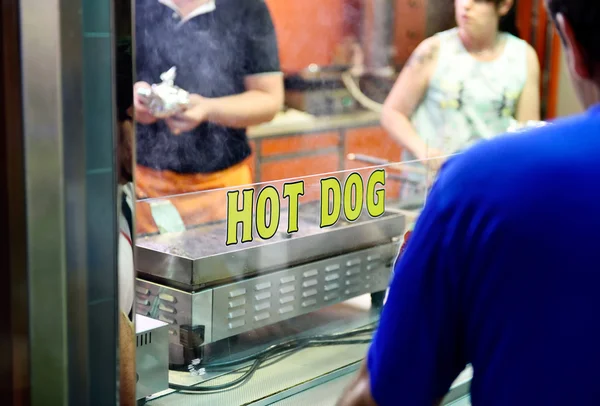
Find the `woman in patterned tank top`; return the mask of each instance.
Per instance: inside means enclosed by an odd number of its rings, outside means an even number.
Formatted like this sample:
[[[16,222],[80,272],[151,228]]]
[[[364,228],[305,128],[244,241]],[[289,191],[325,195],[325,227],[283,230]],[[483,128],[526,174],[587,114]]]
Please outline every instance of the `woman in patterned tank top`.
[[[540,107],[539,92],[540,70],[537,56],[533,48],[515,35],[513,0],[455,0],[455,16],[458,27],[437,34],[423,41],[415,50],[401,72],[384,105],[382,116],[382,125],[405,149],[403,160],[427,160],[427,167],[435,172],[438,168],[444,157],[465,148],[480,139],[486,139],[505,132],[514,120],[521,122],[540,119]]]

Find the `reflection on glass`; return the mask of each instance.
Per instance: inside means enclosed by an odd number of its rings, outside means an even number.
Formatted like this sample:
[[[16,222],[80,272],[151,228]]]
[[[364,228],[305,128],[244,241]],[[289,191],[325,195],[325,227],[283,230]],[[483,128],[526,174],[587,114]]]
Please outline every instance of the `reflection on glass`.
[[[219,220],[193,215],[171,224],[172,219],[165,213],[162,231],[138,236],[136,264],[138,272],[136,313],[167,323],[170,331],[169,342],[170,385],[173,389],[196,392],[207,392],[240,386],[240,393],[259,387],[264,397],[291,386],[297,381],[312,379],[335,369],[348,367],[363,357],[378,317],[402,236],[416,216],[424,198],[426,185],[416,185],[411,205],[407,205],[401,194],[405,179],[394,174],[414,165],[409,163],[372,167],[229,189],[220,189],[139,201],[138,207],[157,205],[181,207],[202,197],[222,203],[225,216]],[[227,404],[223,393],[210,394],[210,404]],[[268,379],[272,374],[285,375],[288,379],[273,381]],[[310,359],[310,367],[297,362]]]
[[[404,146],[403,159],[440,157],[460,151],[482,140],[491,138],[506,132],[515,120],[523,123],[540,118],[539,81],[539,65],[533,48],[518,37],[515,24],[516,15],[513,2],[486,1],[470,2],[455,0],[455,12],[457,27],[438,33],[422,42],[416,49],[401,71],[395,85],[386,102],[383,111],[382,121],[386,130]],[[437,170],[443,160],[429,160],[430,169]]]
[[[280,71],[276,36],[269,11],[264,2],[259,0],[229,0],[220,2],[201,0],[136,0],[136,53],[137,81],[135,85],[135,117],[137,121],[137,152],[136,191],[138,198],[151,198],[253,183],[249,162],[251,151],[245,128],[271,120],[281,108],[283,97],[283,81]],[[221,218],[220,203],[205,196],[198,202],[187,201],[185,207],[178,206],[181,216],[171,207],[150,204],[151,208],[136,214],[138,230],[144,233],[162,231],[163,224],[159,218],[168,217],[171,225],[186,218],[192,206],[199,205],[194,211],[215,211],[214,218]]]
[[[138,82],[134,86],[137,150],[136,183],[136,313],[167,325],[169,382],[176,393],[166,393],[171,404],[190,402],[189,397],[176,392],[209,392],[204,404],[247,404],[338,371],[349,371],[363,358],[378,317],[402,238],[416,219],[441,163],[457,149],[441,147],[426,134],[416,145],[401,137],[425,130],[410,121],[423,114],[389,108],[383,119],[390,136],[379,124],[381,105],[395,79],[391,50],[393,38],[390,2],[363,1],[367,12],[357,14],[347,34],[338,20],[314,18],[314,24],[294,33],[287,30],[299,14],[319,15],[323,2],[286,2],[251,0],[183,1],[170,0],[136,0],[136,61]],[[437,116],[428,125],[445,140],[446,133]],[[436,107],[440,116],[464,114],[449,103],[449,109]],[[402,69],[398,83],[418,82],[405,79],[414,61]],[[425,95],[426,87],[399,92],[419,100],[417,89]],[[420,159],[397,163],[403,153]],[[269,121],[279,112],[284,96],[288,109]],[[281,70],[277,41],[282,48]]]
[[[117,125],[116,160],[118,184],[117,194],[118,210],[118,271],[119,345],[119,405],[126,406],[136,404],[136,361],[134,310],[134,286],[135,282],[134,249],[135,237],[133,227],[133,156],[134,134],[132,111],[133,99],[131,90],[133,86],[133,69],[131,31],[131,6],[129,2],[116,0],[113,4],[114,8],[116,39],[115,49],[116,83],[115,89],[116,99]]]

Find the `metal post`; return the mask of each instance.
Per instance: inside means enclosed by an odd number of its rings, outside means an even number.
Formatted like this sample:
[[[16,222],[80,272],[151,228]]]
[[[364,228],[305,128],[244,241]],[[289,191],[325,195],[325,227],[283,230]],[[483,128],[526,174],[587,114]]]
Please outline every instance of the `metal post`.
[[[21,29],[23,109],[26,187],[30,336],[31,405],[89,405],[88,391],[87,304],[87,272],[85,194],[85,148],[83,110],[81,3],[63,0],[20,0]]]

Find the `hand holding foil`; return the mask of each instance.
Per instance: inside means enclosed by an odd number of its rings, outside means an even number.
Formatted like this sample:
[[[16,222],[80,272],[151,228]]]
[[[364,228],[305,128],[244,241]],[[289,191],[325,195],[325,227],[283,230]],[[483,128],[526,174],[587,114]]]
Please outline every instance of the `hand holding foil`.
[[[209,104],[207,99],[199,95],[193,94],[190,97],[188,108],[183,111],[166,118],[165,121],[174,135],[178,135],[192,130],[197,127],[208,119],[209,112],[208,108]]]
[[[158,84],[148,85],[144,83],[138,84],[135,89],[136,97],[140,102],[145,109],[152,117],[160,119],[165,119],[185,111],[189,103],[190,96],[188,92],[178,87],[174,84],[176,75],[176,67],[172,68],[160,75],[162,82]]]

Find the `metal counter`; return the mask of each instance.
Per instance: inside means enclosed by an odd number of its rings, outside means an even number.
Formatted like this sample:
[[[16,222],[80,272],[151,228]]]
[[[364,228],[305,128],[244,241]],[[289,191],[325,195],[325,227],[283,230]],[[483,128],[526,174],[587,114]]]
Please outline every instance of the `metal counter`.
[[[380,121],[380,114],[369,111],[360,111],[352,114],[342,114],[331,116],[315,117],[304,113],[299,117],[293,117],[293,114],[282,113],[281,116],[275,118],[272,122],[254,127],[248,128],[248,138],[252,140],[257,139],[291,135],[317,133],[321,132],[336,131],[347,129],[374,126],[378,126]]]
[[[332,406],[350,382],[357,370],[368,349],[368,344],[359,344],[330,347],[320,347],[301,350],[258,369],[248,381],[231,389],[217,392],[203,393],[186,393],[169,390],[150,399],[147,406],[210,406],[214,405],[231,406],[245,405],[254,406],[276,405],[281,406],[304,405],[319,406]],[[377,318],[376,314],[369,311],[370,303],[368,296],[362,296],[328,309],[324,309],[309,316],[300,317],[292,322],[255,333],[250,337],[237,342],[240,353],[229,355],[233,358],[246,355],[246,351],[259,351],[265,343],[296,334],[319,334],[343,331],[367,324]],[[469,406],[468,399],[471,371],[467,370],[456,379],[444,401],[444,405],[453,406]],[[240,374],[198,377],[182,372],[170,372],[170,382],[186,385],[194,385],[199,383],[212,385],[226,383],[236,378]],[[257,336],[268,337],[267,341],[263,341]],[[257,342],[256,349],[251,348]]]
[[[332,379],[321,384],[288,397],[282,400],[267,404],[275,406],[304,406],[308,405],[315,406],[333,406],[342,393],[351,383],[355,373],[353,372]],[[470,382],[470,377],[467,381],[458,379],[452,386],[448,394],[442,403],[445,406],[471,406],[470,397],[468,393]]]
[[[148,406],[213,405],[233,406],[254,404],[265,405],[323,383],[334,378],[354,371],[356,367],[355,363],[362,359],[367,349],[367,344],[320,347],[303,349],[272,363],[270,361],[256,371],[252,377],[244,383],[229,390],[216,392],[193,394],[170,391],[157,396],[148,402]],[[371,311],[370,297],[362,296],[352,300],[319,310],[307,315],[297,317],[292,320],[265,327],[210,346],[215,347],[207,357],[208,362],[217,361],[226,361],[255,353],[270,345],[292,337],[298,337],[346,331],[369,324],[378,319],[378,313]],[[185,372],[170,371],[170,382],[182,385],[212,385],[225,383],[237,378],[238,374],[232,368],[233,374],[218,374],[198,377]]]

